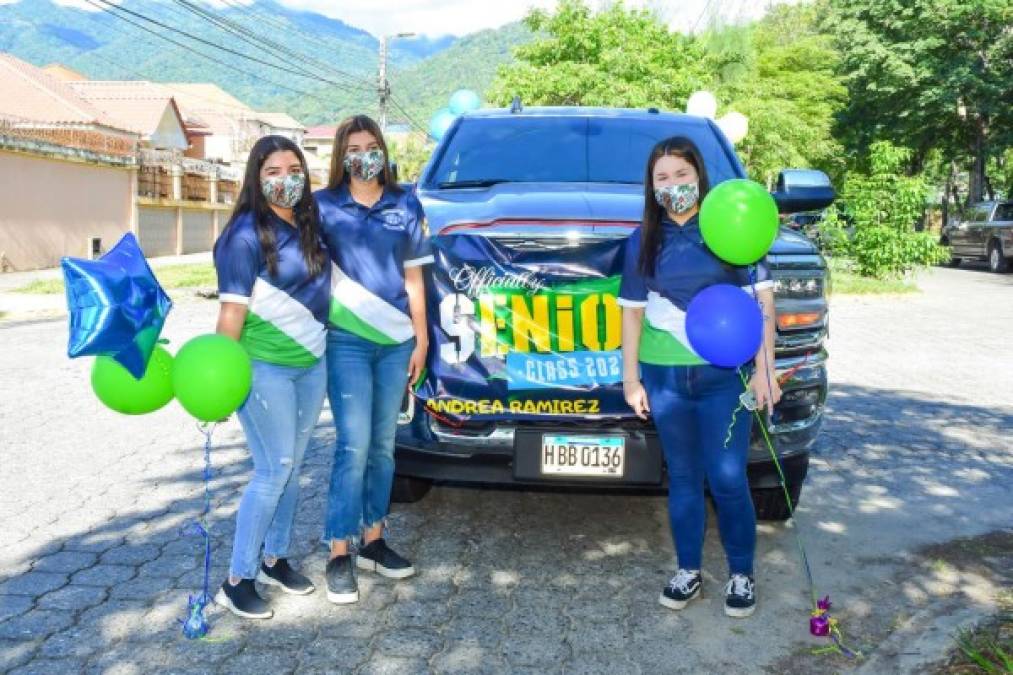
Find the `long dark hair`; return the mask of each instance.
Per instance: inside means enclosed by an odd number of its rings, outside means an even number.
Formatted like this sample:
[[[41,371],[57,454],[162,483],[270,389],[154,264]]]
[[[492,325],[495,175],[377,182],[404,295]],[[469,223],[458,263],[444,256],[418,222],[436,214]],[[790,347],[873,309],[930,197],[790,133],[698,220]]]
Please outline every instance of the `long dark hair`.
[[[376,140],[385,157],[384,169],[378,177],[380,184],[389,187],[395,191],[401,191],[390,168],[390,155],[381,128],[373,119],[366,115],[361,114],[348,117],[337,126],[333,145],[328,186],[332,190],[348,180],[344,167],[344,158],[347,152],[349,136],[353,133],[365,131],[371,134]]]
[[[684,159],[696,169],[699,180],[699,202],[702,202],[709,189],[709,181],[704,162],[696,145],[688,138],[681,136],[674,136],[656,143],[649,156],[644,182],[644,209],[642,225],[639,267],[644,275],[654,274],[661,240],[661,223],[663,208],[656,200],[654,195],[653,174],[656,163],[663,156],[674,156]]]
[[[261,189],[260,171],[268,157],[275,152],[290,151],[295,154],[301,164],[305,182],[302,196],[293,208],[294,220],[299,235],[300,247],[310,275],[315,276],[322,271],[326,262],[326,255],[320,243],[320,231],[318,211],[313,197],[309,171],[303,152],[294,142],[284,136],[269,135],[259,139],[251,149],[246,166],[246,172],[239,196],[228,223],[227,228],[241,215],[248,212],[253,213],[256,232],[270,275],[275,276],[278,270],[278,258],[277,245],[274,229],[270,226],[271,208]]]

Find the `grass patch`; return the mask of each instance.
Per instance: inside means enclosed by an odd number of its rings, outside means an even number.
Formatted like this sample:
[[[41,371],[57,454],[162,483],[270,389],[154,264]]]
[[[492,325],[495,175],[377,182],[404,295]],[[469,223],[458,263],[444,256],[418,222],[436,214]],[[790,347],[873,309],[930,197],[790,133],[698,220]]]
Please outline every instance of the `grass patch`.
[[[192,264],[177,265],[164,267],[154,270],[156,277],[164,288],[170,289],[175,288],[186,288],[212,286],[217,288],[217,275],[212,263],[196,263]]]
[[[58,294],[64,292],[64,285],[62,281],[57,279],[46,279],[44,280],[35,280],[24,286],[11,290],[15,293],[32,294]]]
[[[897,279],[878,279],[861,276],[853,271],[847,261],[838,259],[828,258],[828,263],[830,275],[830,283],[828,289],[828,295],[873,295],[918,293],[920,288],[910,279],[905,278]]]
[[[161,285],[166,289],[172,289],[202,287],[217,287],[217,278],[213,263],[193,263],[162,267],[152,270]],[[13,293],[36,294],[60,294],[64,292],[63,280],[55,279],[48,280],[37,280],[19,288],[13,289]]]
[[[998,624],[992,623],[973,629],[961,629],[954,638],[957,646],[957,651],[954,657],[941,672],[946,673],[1013,673],[1013,645],[1008,632],[1012,626],[1008,620],[1004,631],[1002,620]]]

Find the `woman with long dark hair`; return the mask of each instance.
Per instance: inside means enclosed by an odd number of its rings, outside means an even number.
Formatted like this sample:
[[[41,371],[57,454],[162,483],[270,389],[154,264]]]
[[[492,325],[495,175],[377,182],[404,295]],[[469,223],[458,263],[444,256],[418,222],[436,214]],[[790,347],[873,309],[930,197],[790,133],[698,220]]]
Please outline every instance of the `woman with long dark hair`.
[[[215,597],[216,602],[245,618],[269,618],[274,614],[254,587],[254,579],[292,594],[304,595],[314,591],[313,583],[290,566],[287,559],[299,492],[299,473],[305,451],[322,408],[326,388],[325,351],[327,314],[330,295],[330,268],[327,251],[320,237],[319,219],[305,158],[297,145],[285,137],[271,135],[260,139],[250,151],[244,182],[232,216],[213,249],[221,304],[216,331],[240,341],[252,358],[253,376],[250,396],[237,412],[254,462],[254,472],[239,505],[229,576]]]
[[[415,574],[413,563],[394,551],[383,538],[394,473],[394,441],[398,412],[407,386],[415,384],[423,371],[428,345],[422,266],[432,262],[421,206],[415,196],[397,185],[390,170],[386,145],[378,124],[363,114],[344,119],[336,131],[328,188],[316,192],[324,237],[333,263],[334,287],[327,342],[328,396],[337,432],[324,535],[331,553],[326,569],[329,601],[339,604],[357,602],[359,595],[353,566],[397,580]]]
[[[756,520],[746,474],[751,418],[748,411],[736,413],[744,386],[736,369],[711,366],[696,354],[685,335],[685,311],[690,301],[702,288],[721,283],[735,284],[757,295],[764,315],[764,336],[748,386],[759,406],[770,410],[781,396],[774,370],[774,300],[769,270],[761,262],[752,269],[725,264],[708,249],[701,234],[698,219],[699,206],[709,188],[706,167],[696,146],[686,137],[673,137],[656,144],[646,164],[643,224],[629,236],[618,303],[623,307],[622,345],[625,399],[641,419],[652,414],[668,467],[670,523],[678,560],[678,570],[658,599],[663,606],[678,610],[701,594],[701,562],[705,528],[705,480],[716,503],[720,532],[730,572],[725,589],[725,613],[736,618],[752,615],[756,602],[753,563],[756,535]]]

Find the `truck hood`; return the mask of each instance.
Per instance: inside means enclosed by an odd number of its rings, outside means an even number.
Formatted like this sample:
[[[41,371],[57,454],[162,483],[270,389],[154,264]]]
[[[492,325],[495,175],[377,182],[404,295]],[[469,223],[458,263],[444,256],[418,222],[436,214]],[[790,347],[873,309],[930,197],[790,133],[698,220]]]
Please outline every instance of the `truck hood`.
[[[586,223],[595,230],[615,232],[615,226],[623,222],[634,228],[641,221],[643,206],[643,188],[639,185],[591,183],[504,183],[484,188],[429,190],[419,188],[418,195],[425,211],[431,232],[435,235],[455,226],[495,224],[500,227],[525,221],[540,223],[560,221],[575,224]],[[807,238],[783,226],[770,252],[775,255],[816,253],[816,249]]]

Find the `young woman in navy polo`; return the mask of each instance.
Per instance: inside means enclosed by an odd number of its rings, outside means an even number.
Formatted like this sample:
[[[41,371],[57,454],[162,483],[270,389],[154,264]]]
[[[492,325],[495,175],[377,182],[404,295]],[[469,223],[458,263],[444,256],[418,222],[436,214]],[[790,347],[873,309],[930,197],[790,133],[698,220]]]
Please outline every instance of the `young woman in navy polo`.
[[[309,175],[303,153],[291,140],[280,136],[266,136],[252,147],[240,197],[228,224],[213,248],[221,306],[216,330],[239,341],[252,358],[253,374],[251,393],[237,413],[254,462],[254,472],[239,505],[229,576],[215,597],[216,602],[245,618],[269,618],[274,614],[255,589],[254,580],[277,586],[289,593],[303,595],[315,590],[311,582],[289,565],[287,560],[299,491],[299,473],[305,451],[323,404],[326,381],[324,361],[327,316],[330,294],[330,268],[326,249],[321,242],[317,210],[311,196]]]
[[[411,563],[390,548],[383,537],[394,472],[394,439],[399,408],[408,386],[415,383],[423,371],[428,345],[422,266],[433,261],[427,240],[421,206],[413,194],[399,188],[390,173],[385,142],[377,124],[363,114],[346,120],[337,128],[328,188],[316,192],[324,236],[332,260],[333,294],[327,339],[328,395],[337,432],[324,535],[332,551],[326,570],[329,601],[340,604],[358,601],[358,589],[352,565],[392,578],[405,578],[416,573]]]
[[[628,239],[619,302],[623,309],[624,392],[628,403],[642,419],[652,414],[664,452],[669,478],[669,515],[679,568],[658,599],[663,606],[679,610],[699,595],[702,583],[700,570],[705,527],[705,479],[717,506],[719,527],[729,567],[725,611],[731,617],[749,616],[755,609],[754,559],[756,520],[746,474],[751,415],[734,414],[744,387],[736,370],[711,366],[695,353],[685,334],[685,310],[697,292],[716,283],[736,284],[755,294],[763,308],[765,332],[749,384],[759,406],[771,407],[781,398],[774,369],[774,299],[769,271],[762,263],[751,268],[731,266],[717,258],[705,245],[698,223],[698,205],[709,189],[707,173],[698,149],[687,138],[675,137],[657,144],[649,157],[645,181],[644,223]]]

